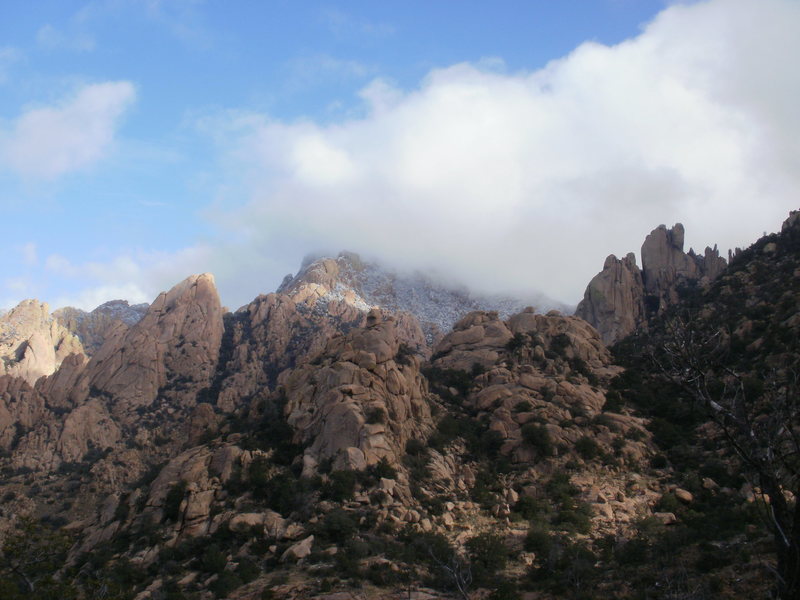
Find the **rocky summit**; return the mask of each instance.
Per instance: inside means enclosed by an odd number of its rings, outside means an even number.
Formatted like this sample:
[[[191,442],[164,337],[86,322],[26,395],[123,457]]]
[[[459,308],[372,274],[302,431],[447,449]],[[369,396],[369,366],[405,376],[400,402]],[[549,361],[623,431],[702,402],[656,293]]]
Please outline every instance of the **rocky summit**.
[[[320,309],[330,300],[343,300],[365,312],[374,306],[394,312],[405,312],[413,314],[419,321],[430,345],[452,328],[453,324],[469,312],[476,310],[496,310],[506,317],[518,312],[528,304],[534,304],[546,311],[552,309],[567,310],[566,306],[538,293],[524,300],[499,295],[491,296],[473,293],[464,287],[442,284],[433,275],[417,272],[408,274],[389,269],[375,262],[364,261],[357,253],[343,252],[336,257],[307,258],[296,276],[287,276],[278,291],[294,295],[316,294],[321,300]]]
[[[607,257],[602,271],[591,280],[575,313],[597,328],[604,342],[610,345],[622,339],[647,323],[650,317],[661,313],[678,301],[678,287],[690,284],[706,286],[721,274],[727,263],[719,254],[717,248],[706,247],[703,256],[698,255],[691,249],[687,252],[683,252],[684,238],[684,226],[678,223],[669,230],[662,224],[647,236],[641,248],[642,269],[637,266],[634,254],[630,253],[620,260],[614,254]]]
[[[474,296],[418,276],[400,276],[350,254],[309,260],[279,288],[230,313],[223,308],[211,274],[192,275],[145,306],[113,300],[88,313],[27,300],[0,317],[0,441],[0,598],[235,599],[418,599],[687,598],[796,597],[800,525],[795,520],[797,391],[800,255],[797,212],[792,214],[781,230],[724,261],[715,249],[683,252],[683,226],[657,227],[643,241],[640,269],[633,254],[607,258],[574,315]]]

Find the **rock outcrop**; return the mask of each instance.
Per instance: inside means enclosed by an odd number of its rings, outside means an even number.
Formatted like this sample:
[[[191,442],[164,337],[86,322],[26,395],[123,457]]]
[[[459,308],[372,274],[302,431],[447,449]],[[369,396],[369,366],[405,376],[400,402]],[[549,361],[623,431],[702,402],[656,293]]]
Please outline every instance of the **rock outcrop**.
[[[142,465],[144,455],[170,455],[169,443],[179,448],[187,441],[200,439],[208,429],[215,430],[218,419],[211,407],[201,402],[202,391],[209,387],[216,368],[223,330],[222,311],[211,275],[192,276],[158,297],[142,320],[131,326],[116,318],[105,334],[105,342],[89,361],[83,353],[71,353],[63,359],[58,370],[48,376],[38,377],[34,387],[20,377],[0,376],[0,446],[10,453],[12,467],[52,472],[64,464],[78,464],[90,455],[96,461],[105,456],[98,464],[106,482],[123,481],[137,475],[132,465]],[[22,307],[37,317],[39,326],[29,338],[35,340],[44,325],[51,331],[80,346],[76,337],[55,321],[47,319],[46,305],[30,302]],[[143,449],[122,461],[129,445]],[[70,347],[64,342],[51,351],[58,361],[60,347]],[[18,310],[5,316],[19,323]],[[33,318],[20,321],[29,324]]]
[[[427,389],[419,370],[421,358],[402,348],[395,320],[392,316],[385,317],[376,309],[369,313],[366,326],[332,339],[324,351],[311,362],[289,374],[284,383],[287,421],[295,430],[295,442],[307,444],[304,459],[304,470],[312,474],[322,461],[333,461],[334,468],[359,470],[385,459],[391,464],[398,464],[408,440],[421,435],[431,427],[429,407],[425,400]]]
[[[25,300],[5,314],[0,317],[0,374],[7,374],[23,378],[32,385],[41,377],[54,373],[59,367],[64,359],[71,354],[84,354],[80,340],[50,316],[48,304],[32,300]]]
[[[76,401],[89,395],[113,398],[113,412],[119,416],[141,407],[148,407],[161,395],[177,405],[191,406],[197,402],[198,391],[209,387],[216,368],[223,331],[222,309],[213,278],[209,273],[190,277],[156,298],[141,321],[129,328],[119,323],[99,351],[91,358],[73,395]]]
[[[584,433],[580,428],[590,424],[603,408],[606,396],[597,388],[620,371],[611,364],[611,357],[596,330],[582,319],[552,311],[546,315],[538,314],[531,308],[504,321],[495,313],[478,312],[465,316],[435,349],[433,367],[475,373],[474,385],[466,399],[475,409],[488,415],[490,429],[498,433],[502,442],[502,451],[518,463],[536,460],[538,451],[524,441],[523,429],[527,424],[546,423],[547,436],[556,448],[571,449]],[[643,421],[624,415],[605,413],[603,419],[614,431],[644,430]],[[628,444],[622,455],[632,463],[640,462],[647,452],[645,444]],[[616,434],[606,426],[593,431],[593,437],[600,446],[610,448]]]
[[[605,344],[610,345],[632,333],[645,320],[644,297],[644,288],[642,273],[638,267],[633,253],[629,253],[622,260],[613,255],[607,257],[602,271],[593,278],[587,287],[583,300],[578,306],[575,314],[595,326]]]
[[[662,224],[647,236],[641,248],[642,266],[641,270],[636,266],[635,257],[631,252],[621,260],[612,255],[607,258],[602,271],[591,280],[575,313],[597,328],[605,344],[611,345],[645,325],[649,317],[660,313],[678,300],[678,289],[683,285],[694,283],[705,286],[720,275],[727,266],[726,260],[720,256],[717,248],[706,247],[703,256],[698,255],[691,249],[687,252],[683,251],[685,230],[682,224],[678,223],[669,230]]]
[[[372,307],[361,299],[353,289],[343,288],[338,279],[340,275],[339,262],[328,259],[314,263],[303,271],[302,275],[284,283],[277,293],[258,296],[254,301],[239,310],[228,319],[228,329],[216,405],[229,413],[269,393],[275,386],[281,373],[302,364],[322,351],[331,338],[365,325],[368,313]],[[394,313],[396,334],[401,341],[424,357],[430,352],[416,316],[406,312]]]
[[[90,312],[71,307],[60,308],[52,312],[53,318],[64,327],[79,338],[87,355],[91,356],[100,348],[113,329],[120,323],[129,327],[139,322],[147,312],[148,304],[144,303],[133,305],[124,300],[113,300],[99,306]]]
[[[417,317],[425,333],[428,344],[433,344],[452,328],[453,324],[469,312],[477,310],[495,310],[505,318],[520,311],[527,304],[535,303],[547,311],[552,308],[565,309],[565,306],[540,294],[523,300],[500,296],[488,296],[473,293],[464,288],[442,284],[432,277],[422,273],[403,274],[384,267],[376,263],[363,260],[355,253],[342,252],[336,258],[328,257],[306,260],[296,276],[287,276],[278,291],[295,297],[298,302],[311,295],[317,295],[323,303],[333,300],[343,301],[366,311],[375,306],[396,314],[406,312]]]

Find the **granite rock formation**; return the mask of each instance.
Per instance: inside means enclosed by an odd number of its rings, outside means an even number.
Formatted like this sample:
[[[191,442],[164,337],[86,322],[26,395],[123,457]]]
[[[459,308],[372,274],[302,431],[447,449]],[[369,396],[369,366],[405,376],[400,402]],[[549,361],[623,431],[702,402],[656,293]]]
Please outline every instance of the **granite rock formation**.
[[[583,300],[578,306],[576,314],[597,328],[604,343],[610,345],[632,333],[645,320],[644,297],[644,288],[642,273],[638,267],[633,253],[629,253],[622,260],[613,255],[607,257],[602,271],[592,279],[587,288]]]
[[[112,331],[103,346],[90,360],[72,396],[78,402],[85,396],[105,396],[113,399],[113,409],[116,414],[129,413],[137,408],[151,406],[159,396],[179,405],[193,405],[199,391],[208,387],[215,372],[223,331],[222,309],[213,278],[209,273],[190,277],[156,298],[141,321],[129,328],[119,325]]]
[[[129,327],[137,323],[147,312],[148,304],[144,303],[131,305],[125,300],[113,300],[99,306],[90,312],[71,307],[64,307],[53,311],[52,316],[60,324],[79,338],[87,355],[91,356],[99,349],[112,330],[121,322]]]
[[[50,316],[48,305],[34,300],[26,300],[0,317],[0,374],[7,374],[23,378],[32,385],[41,377],[54,373],[59,367],[64,359],[71,354],[83,354],[84,351],[79,339]]]
[[[469,312],[477,310],[495,310],[505,318],[522,310],[526,304],[537,304],[542,310],[557,309],[563,310],[567,307],[540,294],[524,300],[501,296],[489,296],[473,293],[464,288],[446,285],[436,281],[433,277],[419,272],[404,274],[364,260],[354,253],[342,252],[336,258],[324,257],[315,259],[307,258],[296,277],[287,276],[278,291],[292,295],[298,294],[301,287],[305,289],[304,294],[317,294],[323,303],[332,300],[343,300],[365,311],[376,306],[395,313],[406,312],[417,316],[425,333],[428,344],[432,345],[452,328],[453,324]]]
[[[312,474],[322,461],[333,461],[333,468],[361,470],[384,459],[394,466],[399,464],[408,439],[420,437],[431,428],[431,416],[426,400],[427,388],[419,370],[420,358],[401,341],[394,316],[384,317],[380,310],[374,309],[368,315],[365,327],[331,339],[322,353],[287,377],[284,386],[287,401],[285,410],[288,421],[295,431],[295,441],[307,445],[304,457],[304,471]]]
[[[641,248],[642,268],[638,267],[632,252],[621,260],[612,255],[607,257],[602,271],[591,280],[575,313],[597,328],[605,344],[610,345],[620,340],[646,324],[649,317],[662,313],[666,308],[678,301],[678,289],[683,285],[692,283],[706,286],[720,275],[728,264],[715,247],[707,247],[701,257],[691,249],[687,252],[683,251],[685,230],[682,224],[678,223],[669,230],[662,224],[647,236]]]

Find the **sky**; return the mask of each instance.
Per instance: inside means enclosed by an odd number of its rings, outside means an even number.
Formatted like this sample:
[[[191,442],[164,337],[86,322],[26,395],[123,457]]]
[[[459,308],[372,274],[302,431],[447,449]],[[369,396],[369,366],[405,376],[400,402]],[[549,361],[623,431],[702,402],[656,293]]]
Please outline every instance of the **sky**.
[[[192,273],[213,272],[224,304],[234,309],[275,288],[310,253],[353,251],[401,270],[432,270],[439,277],[484,292],[523,294],[538,290],[561,302],[575,305],[608,254],[637,253],[646,234],[660,224],[684,223],[687,246],[745,247],[765,232],[772,232],[800,202],[800,69],[800,0],[711,0],[693,3],[658,0],[589,0],[340,2],[156,0],[1,0],[0,5],[0,208],[4,267],[0,272],[0,307],[9,308],[26,297],[89,310],[111,298],[145,303]]]

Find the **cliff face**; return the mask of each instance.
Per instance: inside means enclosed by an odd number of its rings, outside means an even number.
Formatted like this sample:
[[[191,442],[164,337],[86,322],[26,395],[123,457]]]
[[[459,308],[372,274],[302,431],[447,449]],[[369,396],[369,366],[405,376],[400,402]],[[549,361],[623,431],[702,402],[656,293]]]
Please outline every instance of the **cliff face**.
[[[610,345],[620,340],[646,324],[648,318],[661,313],[669,306],[678,302],[678,288],[682,285],[693,283],[706,286],[721,274],[727,264],[716,248],[706,248],[703,256],[696,255],[691,248],[687,254],[683,251],[685,227],[679,223],[670,229],[661,224],[647,236],[641,248],[642,269],[636,265],[635,256],[631,253],[621,260],[611,254],[606,260],[602,271],[591,280],[575,313],[598,329],[605,344]]]
[[[200,390],[208,387],[215,371],[223,332],[222,308],[212,275],[206,274],[188,278],[154,300],[140,321],[128,329],[118,326],[88,363],[84,375],[71,396],[78,403],[88,396],[105,396],[113,399],[113,409],[118,415],[127,414],[140,407],[149,407],[159,398],[181,406],[193,405]]]
[[[79,339],[50,316],[48,304],[32,300],[26,300],[0,317],[0,374],[6,374],[22,378],[32,385],[41,377],[54,373],[59,367],[64,359],[71,354],[85,354]]]
[[[168,434],[170,443],[179,447],[187,438],[183,422],[190,420],[216,369],[223,329],[221,308],[213,279],[209,274],[190,277],[156,299],[142,319],[130,326],[119,320],[106,332],[104,344],[88,361],[83,353],[73,353],[63,360],[58,370],[46,377],[38,378],[35,389],[19,378],[5,376],[0,400],[0,442],[10,455],[13,467],[47,471],[58,469],[61,465],[81,462],[88,453],[103,452],[109,457],[105,465],[108,482],[129,480],[138,475],[136,468],[128,468],[119,459],[129,445],[151,443],[154,438]],[[150,456],[170,451],[166,448],[146,447],[141,454]],[[52,320],[49,326],[55,331],[67,331]],[[37,314],[46,315],[46,306],[37,308]]]
[[[149,305],[145,304],[130,305],[126,300],[113,300],[99,306],[90,312],[71,307],[60,308],[52,312],[52,317],[62,326],[79,338],[87,355],[91,356],[100,348],[113,329],[121,323],[129,327],[140,321],[147,311]]]

